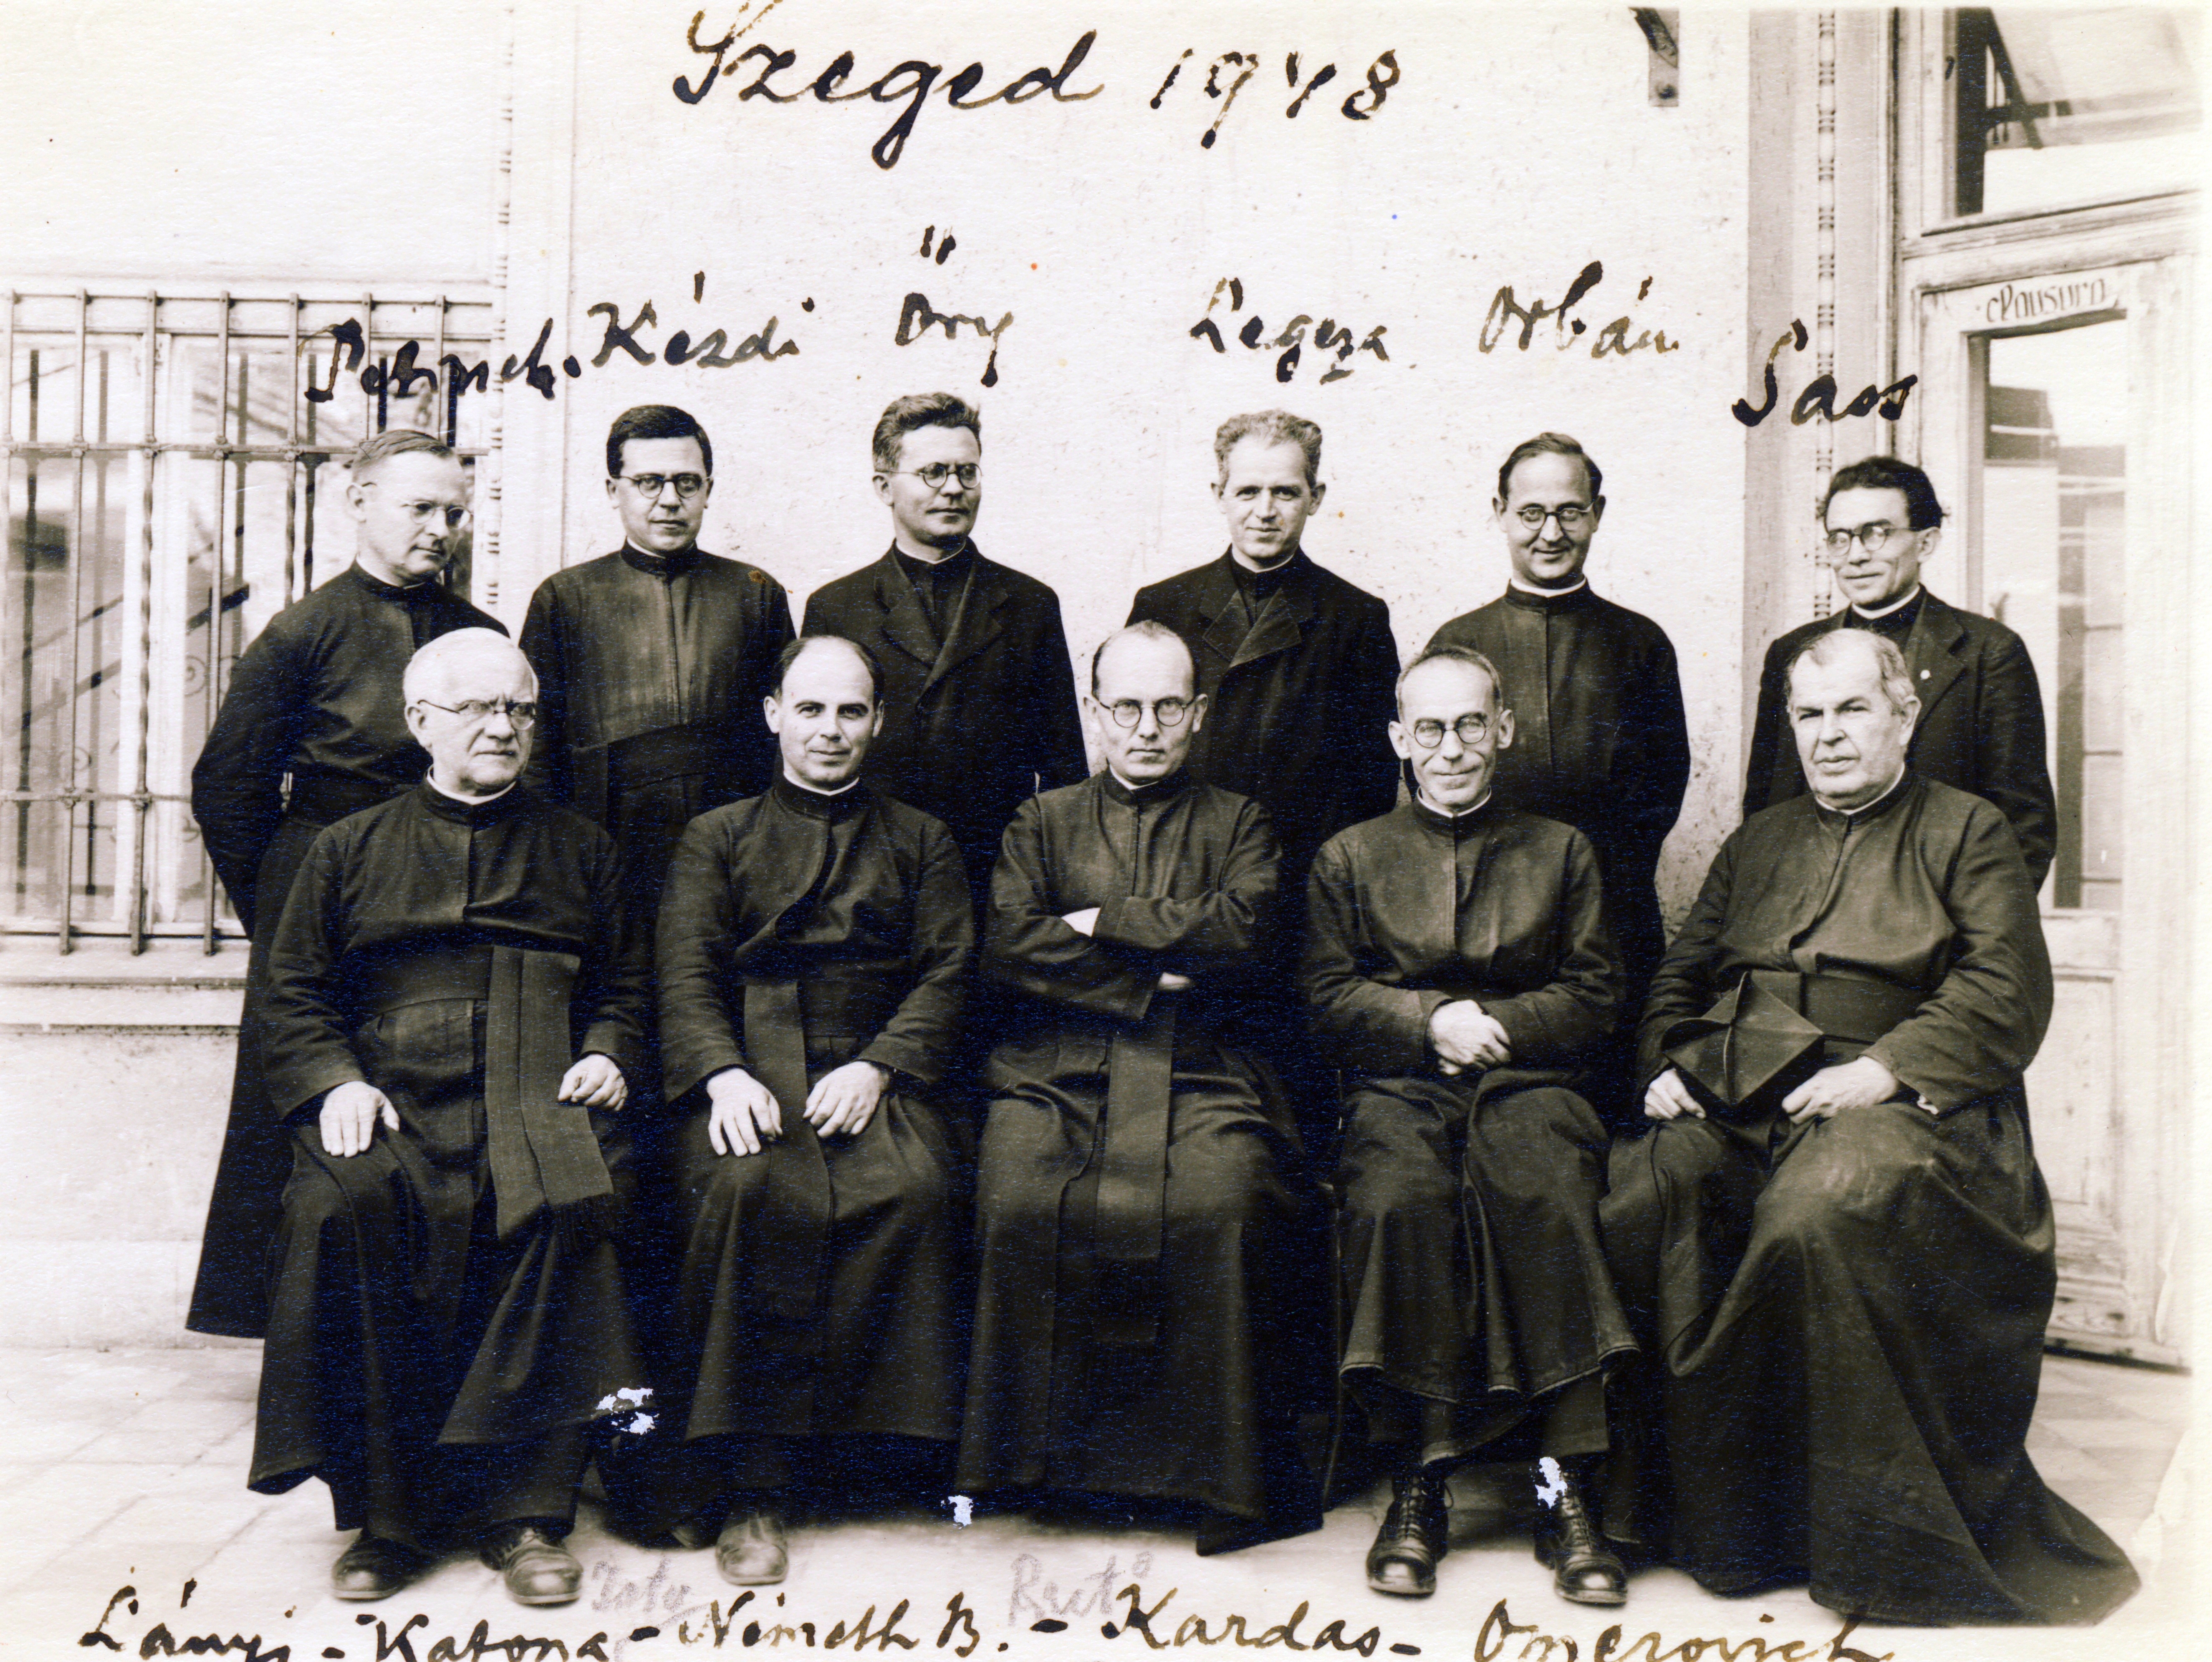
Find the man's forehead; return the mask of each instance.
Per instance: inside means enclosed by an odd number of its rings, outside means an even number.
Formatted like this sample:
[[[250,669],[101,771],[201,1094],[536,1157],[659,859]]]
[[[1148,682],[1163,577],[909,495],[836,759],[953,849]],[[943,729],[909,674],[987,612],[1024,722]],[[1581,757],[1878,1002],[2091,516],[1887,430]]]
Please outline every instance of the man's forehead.
[[[1307,475],[1304,449],[1293,440],[1267,440],[1258,435],[1245,435],[1232,446],[1225,464],[1229,484],[1304,483]]]
[[[626,470],[649,471],[704,471],[703,454],[696,437],[684,435],[679,437],[633,438],[624,441],[623,460]]]
[[[526,691],[532,681],[530,666],[519,652],[485,648],[454,654],[437,664],[438,679],[447,692],[457,697],[495,697],[510,695],[519,688]]]
[[[398,492],[410,499],[464,499],[466,492],[466,475],[458,458],[412,450],[387,458],[370,468],[362,483],[376,483],[388,491]]]
[[[1407,716],[1431,715],[1450,718],[1464,712],[1494,709],[1498,697],[1490,678],[1479,665],[1441,657],[1419,665],[1407,676],[1402,689],[1402,702]]]
[[[808,702],[835,703],[871,701],[871,680],[866,668],[854,651],[838,642],[811,643],[793,661],[783,678],[782,700],[787,703]]]
[[[1155,697],[1186,692],[1194,683],[1194,672],[1188,652],[1176,642],[1132,636],[1111,642],[1098,665],[1099,697],[1109,703],[1121,697]]]
[[[907,431],[902,437],[899,452],[902,466],[917,460],[973,460],[980,456],[981,447],[977,436],[970,429],[933,423]]]
[[[1849,654],[1825,665],[1809,657],[1801,658],[1791,671],[1790,696],[1797,702],[1841,703],[1857,697],[1874,698],[1881,694],[1880,665],[1870,653],[1852,652],[1845,648]]]
[[[1887,520],[1899,527],[1906,524],[1911,508],[1904,490],[1894,487],[1853,487],[1839,492],[1828,502],[1825,516],[1827,525],[1853,527],[1878,520]]]
[[[1508,481],[1508,500],[1516,502],[1537,495],[1552,501],[1562,498],[1587,499],[1589,496],[1589,476],[1583,459],[1549,450],[1526,455],[1515,466]]]

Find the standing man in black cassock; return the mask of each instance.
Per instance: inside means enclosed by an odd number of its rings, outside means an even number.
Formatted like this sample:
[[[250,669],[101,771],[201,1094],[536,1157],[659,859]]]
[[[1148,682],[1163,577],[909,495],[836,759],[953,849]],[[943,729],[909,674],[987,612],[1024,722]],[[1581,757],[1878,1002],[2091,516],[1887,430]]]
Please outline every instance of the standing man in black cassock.
[[[763,795],[702,815],[680,843],[660,911],[658,957],[665,1090],[685,1111],[672,1150],[683,1250],[676,1293],[685,1353],[684,1518],[719,1528],[717,1568],[738,1586],[780,1582],[787,1568],[785,1516],[797,1483],[837,1490],[902,1444],[950,1445],[958,1428],[961,1224],[953,1158],[932,1091],[954,1045],[973,947],[973,913],[957,849],[940,822],[879,792],[860,776],[884,717],[874,662],[849,640],[808,636],[787,648],[764,709],[781,750],[781,773]],[[837,1442],[856,1464],[836,1475]]]
[[[837,635],[866,645],[882,667],[883,731],[869,758],[870,777],[883,792],[942,821],[958,843],[978,913],[986,905],[1000,835],[1020,803],[1033,794],[1080,781],[1087,770],[1073,675],[1056,594],[1038,580],[985,558],[969,537],[981,504],[980,413],[954,394],[904,396],[886,407],[873,432],[873,490],[892,516],[893,545],[881,559],[816,589],[807,602],[805,633]]]
[[[1318,425],[1279,410],[1232,417],[1217,430],[1215,496],[1227,522],[1231,547],[1218,559],[1139,590],[1127,621],[1164,623],[1190,644],[1210,714],[1205,731],[1193,740],[1190,764],[1196,777],[1264,804],[1281,839],[1284,893],[1291,898],[1291,936],[1297,935],[1296,903],[1315,851],[1336,831],[1389,810],[1396,796],[1397,774],[1373,737],[1389,721],[1399,659],[1386,603],[1316,563],[1303,548],[1303,531],[1327,493],[1318,478],[1323,435]]]
[[[757,566],[701,551],[696,542],[714,487],[711,441],[693,417],[672,405],[641,405],[622,413],[606,436],[607,494],[625,533],[620,550],[548,576],[534,594],[520,640],[539,679],[541,715],[530,782],[596,821],[616,839],[648,926],[671,854],[690,819],[710,808],[759,794],[774,776],[775,746],[757,718],[780,654],[793,637],[789,604],[781,583]]]
[[[421,779],[428,761],[402,715],[401,673],[416,649],[452,630],[504,627],[437,581],[466,532],[469,484],[459,457],[430,434],[397,429],[367,440],[352,456],[344,502],[358,530],[354,564],[278,613],[242,654],[192,773],[191,810],[220,880],[252,942],[229,1114],[186,1325],[198,1331],[258,1338],[265,1323],[264,1270],[292,1154],[263,1083],[259,1041],[269,947],[295,871],[318,832],[335,820],[404,792]]]
[[[1535,1545],[1565,1598],[1601,1605],[1624,1601],[1626,1569],[1599,1534],[1590,1497],[1594,1469],[1609,1447],[1605,1376],[1635,1348],[1598,1237],[1607,1136],[1588,1099],[1589,1078],[1620,1015],[1621,967],[1604,922],[1601,877],[1589,841],[1576,829],[1505,805],[1492,788],[1498,756],[1518,738],[1493,665],[1468,648],[1427,648],[1401,677],[1389,740],[1416,780],[1414,799],[1325,844],[1312,869],[1305,982],[1318,1041],[1349,1076],[1340,1184],[1346,1323],[1342,1373],[1367,1408],[1371,1430],[1399,1452],[1394,1498],[1366,1561],[1369,1586],[1383,1593],[1426,1596],[1447,1544],[1443,1480],[1462,1458],[1534,1458],[1542,1513]]]
[[[1650,1340],[1672,1475],[1670,1556],[1707,1589],[1724,1596],[1808,1579],[1813,1600],[1841,1612],[1898,1623],[2091,1622],[2138,1586],[2127,1559],[2096,1525],[2045,1488],[2025,1450],[2056,1284],[2052,1208],[2033,1153],[2022,1081],[2052,1009],[2052,979],[2033,886],[2002,811],[1907,768],[1916,685],[1895,644],[1866,630],[1822,631],[1785,667],[1789,718],[1810,788],[1748,819],[1723,844],[1656,978],[1639,1032],[1650,1135],[1614,1149],[1604,1232],[1622,1293]],[[1778,1018],[1748,1019],[1760,1002],[1811,1042],[1808,1066],[1731,1103],[1707,1090],[1678,1024],[1724,1029],[1742,1056]]]
[[[1676,655],[1664,630],[1650,619],[1600,597],[1590,589],[1584,567],[1606,506],[1599,466],[1571,436],[1547,431],[1514,447],[1501,467],[1492,514],[1505,539],[1511,571],[1503,596],[1443,625],[1429,644],[1466,646],[1498,665],[1516,724],[1514,745],[1498,755],[1494,788],[1499,803],[1574,826],[1588,838],[1599,862],[1611,928],[1626,971],[1626,1009],[1635,1010],[1666,943],[1655,877],[1665,839],[1678,818],[1692,764]]]
[[[329,1484],[338,1527],[361,1530],[332,1568],[337,1597],[368,1600],[395,1592],[447,1544],[472,1544],[523,1604],[562,1604],[578,1596],[581,1568],[565,1548],[590,1421],[641,1384],[612,1240],[628,1178],[616,1120],[641,1050],[649,968],[645,941],[627,918],[617,849],[590,822],[520,786],[535,703],[528,662],[500,634],[476,629],[447,635],[413,655],[404,673],[404,718],[431,764],[414,789],[322,831],[299,871],[270,951],[264,1060],[272,1114],[289,1129],[293,1172],[283,1190],[250,1486],[279,1494],[314,1476]]]
[[[1137,624],[1109,638],[1094,658],[1091,714],[1109,765],[1089,781],[1024,802],[1007,831],[994,880],[986,971],[1014,996],[987,1068],[992,1098],[978,1171],[978,1302],[958,1480],[970,1492],[1048,1490],[1196,1503],[1200,1553],[1216,1552],[1320,1527],[1317,1495],[1291,1445],[1285,1314],[1298,1308],[1304,1267],[1291,1225],[1300,1207],[1293,1122],[1255,1057],[1253,1010],[1279,995],[1265,942],[1277,901],[1277,849],[1266,810],[1254,801],[1190,778],[1184,762],[1208,715],[1184,642],[1160,624]]]
[[[1921,711],[1910,740],[1909,764],[1919,776],[1984,798],[2002,811],[2017,838],[2031,885],[2039,891],[2057,847],[2057,818],[2046,755],[2044,710],[2037,675],[2024,642],[2004,624],[1950,606],[1921,584],[1921,566],[1939,544],[1943,513],[1930,481],[1920,468],[1895,458],[1875,455],[1837,472],[1823,504],[1824,531],[1837,580],[1850,603],[1842,612],[1790,630],[1770,646],[1763,667],[1744,797],[1744,819],[1807,791],[1786,709],[1788,670],[1806,644],[1838,627],[1867,630],[1892,642],[1904,656]]]

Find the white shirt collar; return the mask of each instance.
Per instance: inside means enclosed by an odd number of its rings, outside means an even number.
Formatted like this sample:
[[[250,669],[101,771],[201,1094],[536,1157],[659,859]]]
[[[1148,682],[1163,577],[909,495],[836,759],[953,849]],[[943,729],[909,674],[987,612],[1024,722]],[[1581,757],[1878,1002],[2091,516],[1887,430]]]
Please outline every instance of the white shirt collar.
[[[1487,789],[1479,800],[1458,810],[1447,809],[1436,803],[1423,792],[1416,792],[1416,800],[1427,810],[1442,817],[1455,819],[1474,813],[1486,805],[1493,793]]]
[[[1553,597],[1562,597],[1574,594],[1589,587],[1586,577],[1578,575],[1575,582],[1564,587],[1545,588],[1524,581],[1516,572],[1509,575],[1510,587],[1534,594]]]
[[[1917,582],[1908,594],[1878,608],[1869,609],[1861,606],[1854,601],[1848,609],[1857,618],[1869,621],[1874,621],[1890,615],[1911,603],[1923,591],[1923,586]]]
[[[842,794],[854,788],[861,782],[858,773],[845,784],[834,790],[826,790],[806,783],[793,776],[787,764],[781,767],[781,777],[795,788],[819,796],[827,798]]]
[[[425,782],[440,794],[453,801],[469,806],[479,806],[495,801],[507,794],[514,788],[514,782],[500,791],[487,796],[473,796],[463,795],[447,788],[437,779],[434,768],[426,773]]]

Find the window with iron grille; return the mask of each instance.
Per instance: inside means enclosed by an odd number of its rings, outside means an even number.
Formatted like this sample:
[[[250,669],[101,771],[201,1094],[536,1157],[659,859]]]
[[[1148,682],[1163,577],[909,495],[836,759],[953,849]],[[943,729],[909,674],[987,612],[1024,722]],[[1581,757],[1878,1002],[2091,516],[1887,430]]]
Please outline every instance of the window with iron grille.
[[[8,472],[7,556],[0,588],[0,707],[9,722],[0,767],[0,928],[54,937],[61,952],[85,935],[198,937],[208,950],[238,930],[189,815],[189,775],[240,650],[279,609],[351,563],[354,526],[344,502],[347,454],[364,436],[392,426],[432,430],[454,445],[473,476],[473,545],[459,555],[448,579],[465,594],[472,554],[489,560],[498,536],[495,450],[500,380],[488,368],[498,321],[489,293],[422,298],[7,291],[0,317],[0,357],[10,368],[10,395],[0,407],[0,454]]]

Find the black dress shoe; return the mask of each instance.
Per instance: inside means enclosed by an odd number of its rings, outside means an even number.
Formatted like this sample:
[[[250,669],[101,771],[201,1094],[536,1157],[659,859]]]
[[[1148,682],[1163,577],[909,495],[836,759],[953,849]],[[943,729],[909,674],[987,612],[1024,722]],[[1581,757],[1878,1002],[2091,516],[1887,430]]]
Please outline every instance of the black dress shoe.
[[[1403,1597],[1426,1597],[1435,1591],[1435,1565],[1448,1549],[1448,1520],[1444,1498],[1445,1469],[1436,1465],[1395,1479],[1393,1499],[1366,1559],[1368,1585],[1376,1592]]]
[[[1605,1542],[1590,1514],[1587,1496],[1578,1477],[1562,1471],[1555,1483],[1539,1467],[1534,1478],[1544,1508],[1537,1524],[1534,1541],[1535,1556],[1553,1571],[1555,1591],[1565,1600],[1591,1605],[1618,1606],[1626,1601],[1626,1572],[1622,1560]]]
[[[375,1537],[364,1529],[335,1561],[331,1572],[332,1592],[341,1600],[362,1601],[381,1598],[402,1588],[419,1574],[427,1561],[422,1554],[401,1543]]]
[[[512,1524],[495,1527],[483,1537],[477,1549],[483,1562],[501,1574],[511,1596],[526,1605],[551,1605],[571,1602],[580,1595],[582,1575],[581,1565],[560,1541],[534,1525]]]

